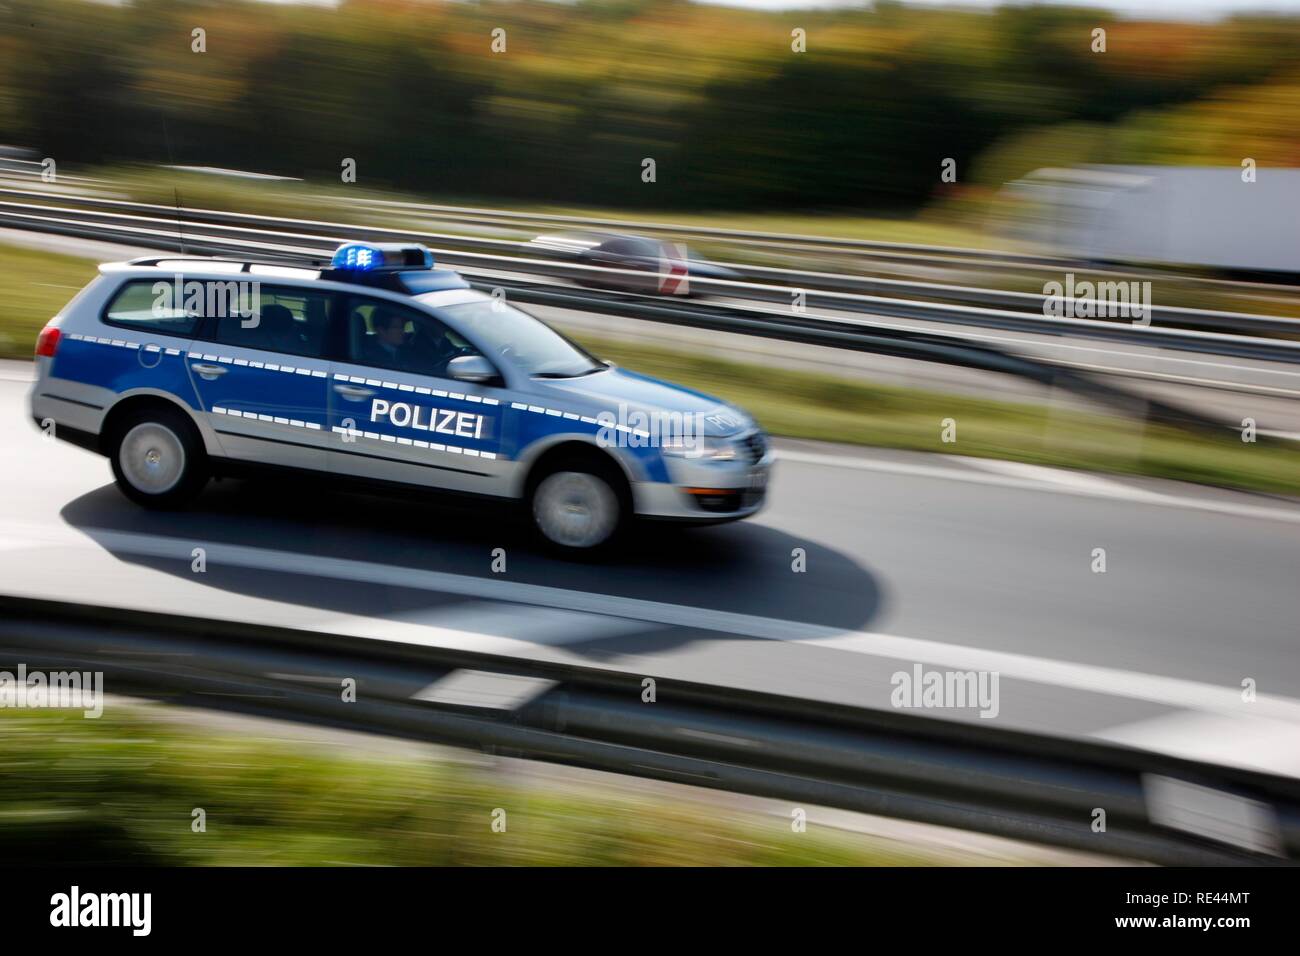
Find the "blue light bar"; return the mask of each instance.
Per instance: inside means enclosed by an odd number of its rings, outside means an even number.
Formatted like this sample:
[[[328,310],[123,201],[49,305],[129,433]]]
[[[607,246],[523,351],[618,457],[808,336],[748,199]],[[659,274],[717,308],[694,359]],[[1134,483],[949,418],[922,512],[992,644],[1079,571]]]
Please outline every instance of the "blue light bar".
[[[339,271],[366,272],[417,269],[433,269],[434,257],[429,249],[420,244],[399,244],[354,242],[341,245],[332,257],[332,268]]]

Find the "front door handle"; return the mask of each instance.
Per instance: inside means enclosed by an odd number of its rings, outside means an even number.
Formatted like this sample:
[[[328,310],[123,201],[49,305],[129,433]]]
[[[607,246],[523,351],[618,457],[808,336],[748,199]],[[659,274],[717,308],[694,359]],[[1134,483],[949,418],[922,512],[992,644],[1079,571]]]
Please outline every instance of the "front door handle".
[[[336,392],[347,399],[355,401],[373,396],[376,392],[372,389],[339,383],[336,383],[333,387]]]
[[[225,374],[227,370],[226,366],[204,363],[197,363],[191,366],[196,373],[205,378],[211,379]]]

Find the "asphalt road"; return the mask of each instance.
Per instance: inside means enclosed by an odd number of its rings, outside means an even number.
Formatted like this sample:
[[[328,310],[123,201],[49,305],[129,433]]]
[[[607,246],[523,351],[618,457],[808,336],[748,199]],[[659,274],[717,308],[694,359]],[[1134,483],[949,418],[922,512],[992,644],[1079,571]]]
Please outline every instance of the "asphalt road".
[[[159,515],[134,507],[114,489],[106,459],[42,437],[25,416],[27,365],[0,365],[0,587],[4,592],[466,647],[515,656],[562,659],[665,678],[728,684],[869,707],[890,708],[895,673],[913,670],[984,670],[1000,675],[996,716],[980,717],[977,707],[924,709],[923,716],[996,723],[1073,737],[1101,736],[1140,746],[1300,775],[1300,594],[1297,584],[1300,504],[1157,481],[1119,480],[1019,465],[781,442],[769,507],[753,521],[706,529],[642,528],[613,559],[593,564],[559,562],[540,553],[505,509],[345,494],[296,482],[214,482],[189,512]],[[495,548],[506,549],[506,572],[490,569]],[[1243,703],[1242,681],[1256,681],[1259,698]],[[1106,573],[1092,571],[1096,547],[1106,550]],[[791,569],[797,548],[806,553],[806,572]],[[194,548],[203,548],[207,568],[194,571]]]

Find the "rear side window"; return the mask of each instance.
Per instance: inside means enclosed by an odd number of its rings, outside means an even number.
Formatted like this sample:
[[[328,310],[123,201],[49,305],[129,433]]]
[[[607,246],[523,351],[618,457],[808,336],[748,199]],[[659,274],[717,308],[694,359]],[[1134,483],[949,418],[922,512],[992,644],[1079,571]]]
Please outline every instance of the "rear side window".
[[[186,311],[183,301],[176,301],[173,283],[150,280],[138,280],[125,283],[112,300],[105,311],[104,320],[107,324],[159,334],[192,337],[200,319],[198,311]]]
[[[256,350],[308,357],[321,357],[325,354],[329,323],[329,314],[336,297],[331,293],[301,288],[261,285],[250,297],[250,314],[242,315],[226,310],[214,317],[210,335],[203,336],[222,344]]]

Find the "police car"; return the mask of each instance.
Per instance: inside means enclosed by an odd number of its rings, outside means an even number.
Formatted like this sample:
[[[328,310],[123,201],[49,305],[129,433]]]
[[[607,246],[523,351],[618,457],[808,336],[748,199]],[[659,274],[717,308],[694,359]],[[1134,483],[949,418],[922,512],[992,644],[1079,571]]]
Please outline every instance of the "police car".
[[[595,358],[536,318],[491,295],[474,290],[456,272],[437,268],[424,246],[348,243],[321,270],[207,258],[160,256],[109,264],[42,330],[37,343],[37,380],[29,398],[32,417],[57,436],[107,456],[122,493],[146,507],[175,508],[190,500],[213,475],[244,475],[263,466],[523,502],[540,537],[560,550],[587,551],[608,543],[631,516],[705,523],[744,519],[763,505],[772,456],[767,438],[746,413],[701,393],[625,370]]]

